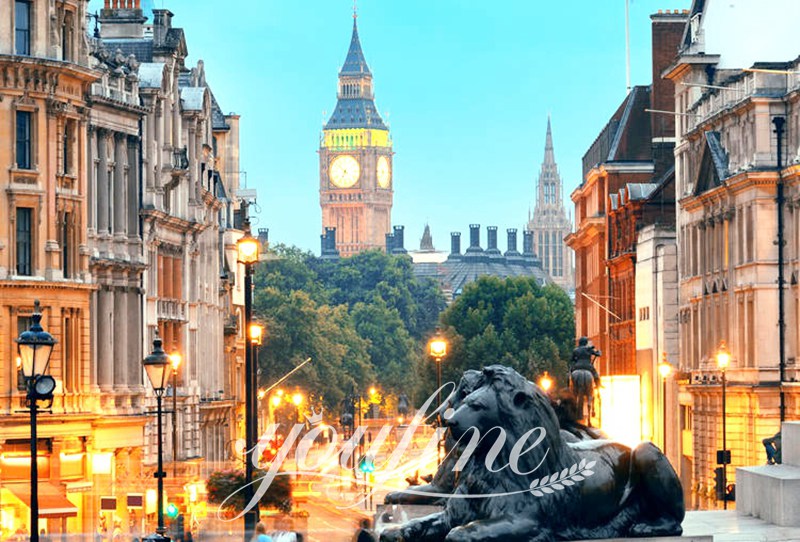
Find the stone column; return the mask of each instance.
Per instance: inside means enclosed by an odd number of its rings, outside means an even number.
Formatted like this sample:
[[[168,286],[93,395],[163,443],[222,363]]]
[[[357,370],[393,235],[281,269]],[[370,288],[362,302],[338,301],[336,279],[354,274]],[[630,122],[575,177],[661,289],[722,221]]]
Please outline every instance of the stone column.
[[[135,238],[139,236],[139,203],[140,169],[139,158],[140,154],[139,143],[139,138],[131,136],[128,137],[128,165],[127,214],[127,233],[130,238]]]
[[[115,154],[113,208],[113,228],[115,236],[124,236],[126,232],[127,222],[126,193],[127,189],[125,178],[125,171],[127,164],[127,153],[126,136],[118,132],[115,136]]]
[[[129,355],[127,383],[131,390],[142,391],[142,369],[141,360],[143,360],[142,349],[142,345],[143,341],[142,336],[143,331],[141,319],[141,297],[139,287],[131,284],[126,294],[127,298],[127,330],[128,334],[127,341],[127,346]]]
[[[96,221],[97,213],[96,204],[97,200],[95,199],[97,179],[97,169],[95,166],[95,159],[97,155],[97,128],[93,125],[89,125],[88,129],[89,133],[88,148],[88,163],[86,168],[88,181],[87,184],[87,203],[88,223],[87,227],[89,232],[94,233],[97,227]]]
[[[97,134],[98,144],[98,153],[99,161],[96,180],[97,186],[97,227],[98,233],[108,233],[109,229],[109,188],[107,152],[108,134],[107,130],[103,129],[99,129]]]
[[[113,302],[113,295],[109,285],[102,285],[98,291],[97,314],[97,356],[96,360],[97,366],[98,382],[101,392],[107,393],[113,389],[113,355],[114,335],[112,334],[113,324],[112,320]]]
[[[127,387],[128,371],[127,366],[130,361],[128,358],[129,353],[127,346],[127,328],[133,323],[128,321],[127,304],[127,297],[123,287],[118,286],[114,288],[113,297],[113,308],[114,312],[113,319],[114,325],[113,332],[114,336],[113,347],[114,385],[116,390],[124,391]]]

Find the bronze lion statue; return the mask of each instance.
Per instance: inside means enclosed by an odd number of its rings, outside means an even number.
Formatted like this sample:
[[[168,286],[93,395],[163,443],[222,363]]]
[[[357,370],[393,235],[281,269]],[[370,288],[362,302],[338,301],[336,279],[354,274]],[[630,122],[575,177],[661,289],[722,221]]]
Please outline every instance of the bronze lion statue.
[[[681,535],[685,510],[682,490],[678,477],[663,454],[652,443],[642,443],[634,449],[608,440],[565,438],[549,400],[536,386],[510,368],[497,365],[485,368],[478,386],[463,399],[446,422],[460,452],[453,494],[441,512],[411,521],[381,534],[381,541],[446,542],[539,542],[607,538]]]

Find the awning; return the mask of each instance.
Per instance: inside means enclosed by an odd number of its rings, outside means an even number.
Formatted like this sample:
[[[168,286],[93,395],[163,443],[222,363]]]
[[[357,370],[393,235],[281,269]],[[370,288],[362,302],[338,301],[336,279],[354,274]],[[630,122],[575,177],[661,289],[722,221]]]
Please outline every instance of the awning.
[[[78,515],[78,508],[67,499],[63,488],[54,484],[47,482],[40,482],[38,485],[38,496],[39,516],[47,518],[62,517],[74,517]],[[30,508],[31,494],[31,488],[30,484],[4,484],[2,487],[8,490],[17,498]]]

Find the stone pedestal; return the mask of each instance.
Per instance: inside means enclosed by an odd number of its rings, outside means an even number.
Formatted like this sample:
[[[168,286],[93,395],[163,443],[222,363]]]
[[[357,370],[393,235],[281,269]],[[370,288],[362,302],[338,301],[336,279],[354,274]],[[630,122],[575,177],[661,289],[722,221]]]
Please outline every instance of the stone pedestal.
[[[782,427],[782,454],[783,464],[736,468],[737,489],[737,511],[741,514],[750,515],[780,526],[800,526],[800,422],[783,422]]]

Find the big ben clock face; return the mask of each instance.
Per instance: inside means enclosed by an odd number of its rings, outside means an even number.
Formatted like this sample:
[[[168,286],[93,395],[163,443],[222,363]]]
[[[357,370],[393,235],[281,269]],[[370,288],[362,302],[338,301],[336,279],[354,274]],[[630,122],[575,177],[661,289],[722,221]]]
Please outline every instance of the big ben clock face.
[[[360,167],[358,162],[353,156],[347,155],[341,155],[332,160],[329,170],[330,181],[337,187],[342,188],[349,188],[353,186],[358,182],[360,174]]]
[[[378,184],[381,188],[388,189],[391,183],[391,173],[388,159],[384,156],[379,156],[377,163],[377,176]]]

